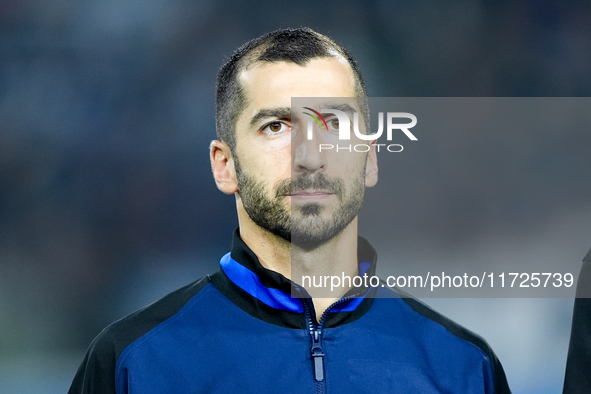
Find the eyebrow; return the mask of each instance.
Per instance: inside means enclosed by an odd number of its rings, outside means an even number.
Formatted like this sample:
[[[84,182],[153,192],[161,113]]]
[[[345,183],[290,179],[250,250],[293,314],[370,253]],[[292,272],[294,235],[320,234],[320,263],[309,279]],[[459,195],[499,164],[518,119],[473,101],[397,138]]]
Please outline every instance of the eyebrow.
[[[291,108],[287,107],[283,107],[281,108],[263,109],[257,112],[251,119],[250,124],[253,125],[260,121],[261,119],[270,118],[285,118],[290,117],[291,113]]]
[[[342,111],[349,114],[356,112],[356,110],[350,105],[345,103],[341,104],[334,103],[334,104],[327,103],[322,105],[318,108],[322,111],[322,110],[329,109],[334,109]]]

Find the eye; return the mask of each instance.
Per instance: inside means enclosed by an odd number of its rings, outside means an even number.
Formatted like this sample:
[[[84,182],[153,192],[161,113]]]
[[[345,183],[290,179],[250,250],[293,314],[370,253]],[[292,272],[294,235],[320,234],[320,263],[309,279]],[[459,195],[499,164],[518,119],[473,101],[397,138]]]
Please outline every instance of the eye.
[[[328,128],[328,130],[327,131],[335,134],[339,132],[339,120],[337,117],[333,117],[331,118],[326,120]]]
[[[273,132],[278,132],[280,131],[282,127],[282,123],[278,122],[274,122],[268,125],[269,129],[269,130]]]
[[[286,125],[282,122],[278,121],[274,121],[264,126],[262,130],[268,134],[279,134],[283,132],[287,131],[287,125]]]

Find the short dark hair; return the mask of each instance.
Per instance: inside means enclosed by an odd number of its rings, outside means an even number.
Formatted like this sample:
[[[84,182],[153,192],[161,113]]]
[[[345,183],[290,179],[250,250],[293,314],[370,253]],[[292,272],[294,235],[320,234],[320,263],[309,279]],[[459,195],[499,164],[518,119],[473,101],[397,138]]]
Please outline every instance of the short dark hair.
[[[246,105],[246,97],[237,77],[240,71],[257,62],[275,62],[284,61],[303,65],[315,58],[335,57],[341,55],[347,60],[353,71],[355,80],[355,93],[365,104],[367,96],[365,85],[356,62],[345,49],[331,39],[309,28],[299,28],[295,29],[282,29],[271,32],[250,41],[238,48],[223,65],[218,73],[216,99],[216,130],[218,139],[226,143],[234,153],[236,141],[235,136],[235,128],[237,120]],[[362,105],[366,123],[369,118],[369,109],[366,105]]]

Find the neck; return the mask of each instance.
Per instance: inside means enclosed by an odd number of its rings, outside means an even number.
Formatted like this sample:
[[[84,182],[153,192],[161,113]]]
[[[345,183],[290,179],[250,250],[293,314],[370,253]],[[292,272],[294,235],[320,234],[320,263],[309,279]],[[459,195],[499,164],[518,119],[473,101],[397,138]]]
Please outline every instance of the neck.
[[[266,268],[277,272],[305,288],[313,298],[317,320],[321,316],[325,309],[343,296],[351,288],[345,283],[337,283],[330,278],[336,277],[340,278],[348,276],[352,278],[358,274],[357,247],[357,217],[352,221],[341,233],[325,243],[312,248],[303,248],[271,233],[255,224],[246,213],[239,210],[239,218],[240,236],[245,243],[257,256],[261,264]]]

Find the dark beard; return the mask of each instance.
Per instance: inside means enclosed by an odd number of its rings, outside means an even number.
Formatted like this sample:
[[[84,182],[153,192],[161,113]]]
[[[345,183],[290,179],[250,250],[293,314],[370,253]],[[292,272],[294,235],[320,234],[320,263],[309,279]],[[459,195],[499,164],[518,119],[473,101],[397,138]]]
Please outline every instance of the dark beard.
[[[274,198],[270,199],[266,196],[264,184],[258,181],[249,175],[245,174],[242,170],[237,159],[235,159],[235,167],[240,197],[245,210],[249,216],[257,225],[282,238],[291,242],[291,219],[289,214],[278,195],[277,191]],[[274,188],[284,190],[289,186],[289,180],[283,180]]]
[[[236,159],[235,164],[240,197],[245,210],[251,219],[259,226],[278,236],[303,248],[312,248],[327,242],[342,232],[357,215],[361,207],[364,195],[364,171],[353,183],[353,188],[347,193],[342,179],[329,177],[321,173],[310,175],[305,173],[294,178],[281,181],[274,185],[274,198],[268,198],[265,192],[265,184],[244,173]],[[292,213],[287,210],[283,202],[286,195],[308,189],[325,190],[336,195],[340,203],[332,218],[325,220],[320,219],[320,214],[323,208],[320,204],[314,203],[303,204],[299,209],[302,217],[292,221]]]

